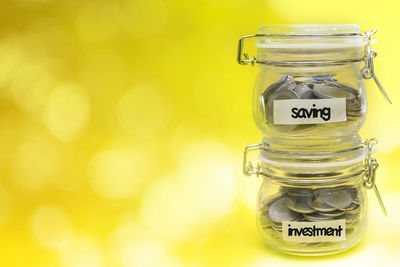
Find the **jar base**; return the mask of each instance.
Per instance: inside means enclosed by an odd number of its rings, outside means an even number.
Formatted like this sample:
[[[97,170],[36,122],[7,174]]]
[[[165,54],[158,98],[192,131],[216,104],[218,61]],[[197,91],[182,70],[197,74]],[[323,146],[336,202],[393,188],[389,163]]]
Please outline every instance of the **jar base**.
[[[317,250],[309,251],[302,251],[296,250],[284,249],[275,245],[264,239],[268,246],[281,253],[297,256],[301,256],[308,257],[308,256],[312,257],[316,256],[316,257],[320,256],[324,256],[342,253],[351,249],[358,245],[362,238],[360,238],[347,243],[346,243],[345,247],[343,247],[338,249],[336,248],[331,250],[327,250],[315,251]]]

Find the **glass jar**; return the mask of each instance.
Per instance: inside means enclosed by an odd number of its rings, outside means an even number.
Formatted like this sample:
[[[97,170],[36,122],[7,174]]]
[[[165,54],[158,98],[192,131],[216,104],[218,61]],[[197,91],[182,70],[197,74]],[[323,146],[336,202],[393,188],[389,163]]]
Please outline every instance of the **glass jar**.
[[[260,27],[259,34],[243,37],[239,43],[238,61],[242,64],[257,63],[260,70],[255,84],[253,98],[253,117],[264,137],[264,142],[277,149],[291,151],[301,148],[311,150],[338,150],[357,146],[361,143],[358,131],[364,122],[367,109],[367,102],[363,78],[370,78],[372,59],[377,54],[371,52],[370,44],[376,41],[371,39],[372,32],[360,34],[358,25],[270,25]],[[243,39],[256,36],[257,58],[249,59],[245,52],[242,56],[243,44]]]
[[[244,161],[244,173],[248,175],[255,174],[263,178],[257,204],[257,222],[259,231],[263,239],[272,247],[282,252],[298,255],[324,255],[342,252],[351,248],[361,240],[367,228],[367,204],[366,189],[374,188],[383,212],[387,214],[375,184],[375,172],[378,166],[377,161],[372,156],[372,147],[377,143],[376,139],[370,139],[353,148],[331,152],[297,152],[277,151],[264,144],[251,145],[246,147]],[[251,162],[247,162],[247,152],[252,150],[260,150],[259,158],[261,162],[255,168]]]
[[[367,201],[364,183],[365,176],[364,167],[366,152],[363,147],[359,147],[342,151],[323,153],[293,153],[271,150],[264,147],[261,151],[260,156],[263,181],[259,193],[257,208],[257,222],[259,231],[263,239],[272,247],[285,253],[301,255],[323,255],[336,253],[347,250],[359,242],[365,233],[367,225],[366,209]]]

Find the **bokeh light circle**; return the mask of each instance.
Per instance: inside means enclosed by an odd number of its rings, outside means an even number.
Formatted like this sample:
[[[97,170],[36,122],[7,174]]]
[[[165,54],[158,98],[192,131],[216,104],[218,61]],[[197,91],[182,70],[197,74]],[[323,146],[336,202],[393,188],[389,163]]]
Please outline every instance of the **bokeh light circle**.
[[[60,260],[61,266],[68,267],[97,267],[104,266],[102,252],[98,244],[94,241],[89,238],[83,237],[79,237],[69,241],[65,249],[60,252]]]
[[[28,137],[17,147],[13,157],[12,168],[12,174],[13,182],[20,188],[26,190],[37,190],[43,187],[49,183],[57,173],[59,171],[60,163],[60,157],[54,143],[37,133],[36,135]]]
[[[97,153],[93,158],[89,166],[89,180],[92,187],[96,193],[103,197],[113,199],[133,197],[138,191],[143,182],[147,172],[148,160],[147,154],[144,150],[114,149],[109,149]]]
[[[52,205],[44,205],[37,208],[34,212],[31,219],[31,226],[33,234],[38,242],[42,245],[49,249],[54,250],[60,250],[64,248],[69,240],[72,238],[73,232],[72,223],[68,215],[62,208]]]
[[[45,116],[45,120],[49,129],[58,138],[63,141],[69,141],[75,139],[85,127],[88,122],[90,109],[89,99],[85,90],[76,84],[64,84],[56,88],[54,92],[50,95],[46,109]]]
[[[171,118],[171,109],[168,104],[167,101],[153,85],[145,84],[141,84],[125,92],[121,97],[117,106],[117,114],[118,120],[122,128],[128,132],[143,137],[153,136],[168,125]]]

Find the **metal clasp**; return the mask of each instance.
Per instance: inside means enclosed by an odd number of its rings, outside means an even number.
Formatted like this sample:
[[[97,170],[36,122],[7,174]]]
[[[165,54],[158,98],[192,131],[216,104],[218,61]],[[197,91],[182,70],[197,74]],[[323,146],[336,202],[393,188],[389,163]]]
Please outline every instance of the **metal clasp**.
[[[247,154],[249,151],[258,150],[262,148],[264,146],[261,144],[253,144],[245,147],[244,153],[243,164],[243,171],[244,175],[249,176],[253,175],[251,174],[256,174],[257,177],[261,174],[263,173],[259,170],[261,170],[261,166],[259,162],[257,165],[258,166],[254,166],[251,161],[247,161]]]
[[[254,34],[250,35],[244,36],[239,39],[238,45],[237,62],[241,65],[246,65],[250,62],[253,66],[257,62],[255,57],[253,57],[250,59],[247,53],[243,53],[244,42],[246,38],[251,38],[259,36],[258,34]]]
[[[389,97],[376,75],[374,71],[373,59],[377,56],[377,52],[373,49],[370,47],[372,34],[373,35],[377,32],[376,28],[375,30],[369,31],[363,34],[363,36],[368,42],[365,51],[364,66],[362,70],[363,77],[366,79],[370,79],[373,78],[376,84],[389,103],[392,104],[392,103]]]
[[[364,183],[363,183],[366,188],[369,189],[373,188],[380,206],[382,211],[385,216],[387,216],[387,212],[380,194],[377,187],[376,182],[376,171],[379,166],[379,165],[376,159],[372,157],[373,146],[377,144],[378,140],[375,138],[370,138],[372,139],[368,139],[363,143],[365,147],[366,147],[368,152],[367,156],[365,160],[365,168],[364,172],[365,174]]]

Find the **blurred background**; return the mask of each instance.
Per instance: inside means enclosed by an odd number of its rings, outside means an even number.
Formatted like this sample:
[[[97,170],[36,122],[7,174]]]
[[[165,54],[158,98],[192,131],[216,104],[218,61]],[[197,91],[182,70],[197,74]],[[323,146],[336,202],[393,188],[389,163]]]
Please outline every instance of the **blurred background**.
[[[398,88],[400,1],[344,1],[281,0],[277,1],[214,0],[108,0],[2,0],[0,6],[0,266],[131,267],[176,266],[282,266],[295,264],[299,266],[374,265],[394,265],[400,261],[400,182],[397,170],[400,158],[400,94]],[[376,136],[380,140],[377,157],[380,164],[377,181],[389,213],[389,218],[383,218],[373,192],[369,192],[371,221],[368,234],[358,246],[346,253],[327,257],[305,258],[283,255],[266,246],[258,235],[255,222],[255,206],[260,179],[243,177],[241,172],[242,152],[245,145],[259,142],[261,136],[252,119],[252,88],[258,68],[236,64],[237,41],[243,35],[256,33],[260,24],[355,23],[364,31],[377,28],[375,71],[395,104],[389,106],[371,79],[366,82],[369,101],[369,113],[361,134],[363,138]]]

